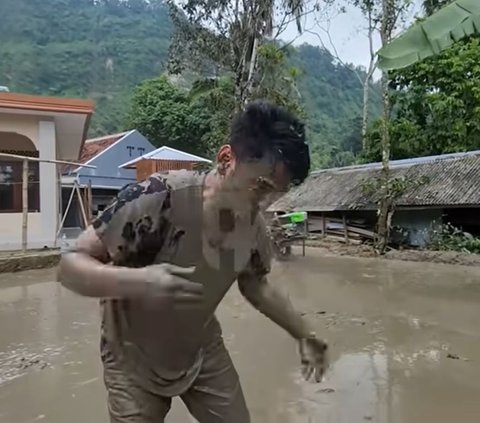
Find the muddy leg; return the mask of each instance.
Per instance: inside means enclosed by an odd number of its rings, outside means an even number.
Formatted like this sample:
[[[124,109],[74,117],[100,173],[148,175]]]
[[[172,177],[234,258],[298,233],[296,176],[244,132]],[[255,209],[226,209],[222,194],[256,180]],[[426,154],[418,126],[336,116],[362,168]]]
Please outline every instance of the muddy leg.
[[[137,384],[121,366],[117,363],[112,355],[103,353],[102,356],[104,368],[104,380],[108,395],[108,407],[110,419],[110,423],[163,423],[166,416],[171,406],[171,398],[160,397],[145,390]]]
[[[250,418],[238,376],[224,343],[220,333],[208,346],[205,351],[204,362],[200,373],[192,387],[181,397],[191,414],[201,423],[250,423]]]

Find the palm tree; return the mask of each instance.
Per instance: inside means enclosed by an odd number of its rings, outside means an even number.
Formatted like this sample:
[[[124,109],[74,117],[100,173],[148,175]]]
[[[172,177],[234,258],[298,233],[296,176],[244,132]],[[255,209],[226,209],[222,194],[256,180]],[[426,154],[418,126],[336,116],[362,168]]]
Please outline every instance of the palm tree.
[[[436,54],[450,47],[456,42],[465,37],[480,33],[480,0],[456,0],[441,8],[425,19],[416,23],[387,45],[378,50],[378,67],[383,70],[390,70],[404,68]],[[426,0],[423,4],[431,7],[441,6],[445,1]]]

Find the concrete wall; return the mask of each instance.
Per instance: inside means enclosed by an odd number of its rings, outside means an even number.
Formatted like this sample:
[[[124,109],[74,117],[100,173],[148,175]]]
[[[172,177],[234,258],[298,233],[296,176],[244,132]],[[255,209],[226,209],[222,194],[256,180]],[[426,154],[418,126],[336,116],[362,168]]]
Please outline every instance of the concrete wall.
[[[429,243],[429,234],[430,230],[435,223],[441,223],[442,217],[442,209],[420,209],[418,210],[397,210],[394,215],[392,221],[392,225],[401,227],[403,231],[406,231],[409,243],[411,246],[423,248]]]
[[[38,118],[33,116],[24,115],[2,114],[0,112],[0,132],[12,132],[20,134],[25,136],[31,140],[35,146],[37,150],[39,149],[38,144],[39,129],[38,122]]]
[[[55,243],[58,214],[58,190],[56,166],[49,163],[40,163],[39,167],[40,183],[40,213],[28,213],[28,248],[34,248],[53,247]],[[0,114],[0,132],[14,132],[26,136],[32,141],[39,153],[40,158],[47,159],[56,159],[56,133],[55,122],[30,116],[7,114]],[[0,218],[0,250],[15,250],[21,248],[22,230],[22,213],[1,213]],[[0,143],[0,149],[9,149],[6,141],[4,145]]]

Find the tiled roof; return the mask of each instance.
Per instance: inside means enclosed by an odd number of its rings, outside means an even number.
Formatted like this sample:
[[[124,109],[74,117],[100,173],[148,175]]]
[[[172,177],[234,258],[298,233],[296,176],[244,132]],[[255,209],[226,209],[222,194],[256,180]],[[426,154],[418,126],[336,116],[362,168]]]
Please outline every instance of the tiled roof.
[[[480,205],[480,151],[396,161],[391,162],[391,177],[403,177],[409,180],[420,180],[425,178],[426,183],[420,184],[413,184],[412,188],[407,190],[397,201],[397,207],[430,207],[467,206]],[[302,185],[293,189],[268,208],[272,211],[288,211],[292,210],[321,211],[374,210],[375,206],[363,189],[364,183],[368,180],[380,177],[381,164],[374,163],[365,165],[323,170],[312,173]]]
[[[129,132],[124,132],[122,133],[114,134],[101,137],[97,138],[90,139],[85,141],[78,163],[85,164],[94,158],[106,149],[125,136]],[[78,167],[71,165],[67,165],[62,169],[62,173],[65,174],[74,171]]]

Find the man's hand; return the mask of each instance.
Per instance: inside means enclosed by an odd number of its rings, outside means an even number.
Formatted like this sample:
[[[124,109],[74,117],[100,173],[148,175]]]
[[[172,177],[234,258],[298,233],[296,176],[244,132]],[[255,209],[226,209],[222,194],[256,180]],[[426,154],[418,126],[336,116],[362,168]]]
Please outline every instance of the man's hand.
[[[194,266],[186,268],[164,263],[166,264],[153,265],[138,269],[139,274],[137,280],[133,283],[143,283],[145,288],[144,295],[148,297],[163,297],[172,299],[177,303],[185,303],[198,302],[202,301],[204,288],[202,284],[190,281],[187,277],[193,274],[195,270]]]
[[[322,381],[322,378],[328,366],[327,345],[324,341],[320,340],[313,336],[311,337],[299,339],[299,350],[301,358],[302,368],[302,374],[307,381],[313,377],[313,380],[318,383]]]

